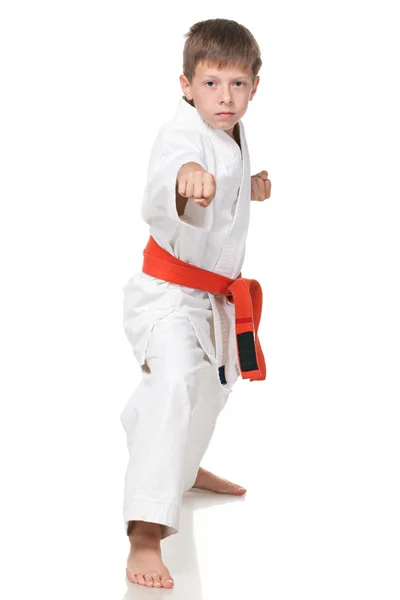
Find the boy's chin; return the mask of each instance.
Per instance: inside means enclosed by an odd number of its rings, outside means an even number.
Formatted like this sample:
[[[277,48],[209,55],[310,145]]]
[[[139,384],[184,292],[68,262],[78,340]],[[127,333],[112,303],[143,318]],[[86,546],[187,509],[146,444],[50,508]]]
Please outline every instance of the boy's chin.
[[[225,123],[218,122],[218,121],[213,123],[212,126],[217,129],[223,131],[228,131],[233,129],[237,122],[236,120],[232,120],[232,121]]]

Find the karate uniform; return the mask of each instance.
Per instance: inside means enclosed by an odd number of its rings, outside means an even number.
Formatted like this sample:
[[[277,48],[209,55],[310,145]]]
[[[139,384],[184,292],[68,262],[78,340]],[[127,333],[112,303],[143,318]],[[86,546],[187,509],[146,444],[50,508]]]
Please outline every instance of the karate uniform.
[[[126,432],[130,458],[126,474],[123,514],[125,530],[130,520],[144,520],[164,524],[162,537],[176,533],[179,527],[180,509],[183,491],[190,489],[195,481],[200,462],[209,444],[217,419],[240,372],[237,353],[234,306],[225,296],[173,284],[140,271],[124,284],[123,327],[144,376],[121,414],[121,422]],[[250,163],[243,122],[239,120],[240,146],[222,130],[215,129],[202,119],[197,110],[182,97],[174,117],[162,126],[152,147],[142,205],[141,216],[149,226],[149,233],[164,250],[181,260],[235,280],[242,269],[249,220],[251,193]],[[176,175],[181,166],[188,162],[195,162],[214,175],[216,182],[216,195],[208,207],[197,206],[188,198],[184,214],[179,216],[176,209]]]

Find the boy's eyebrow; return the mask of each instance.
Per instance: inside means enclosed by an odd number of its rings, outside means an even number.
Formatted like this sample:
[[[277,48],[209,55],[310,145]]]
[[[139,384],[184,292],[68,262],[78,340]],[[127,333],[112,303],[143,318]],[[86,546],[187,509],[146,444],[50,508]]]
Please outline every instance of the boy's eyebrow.
[[[234,77],[232,77],[232,79],[243,78],[250,78],[250,76],[246,74],[241,74]],[[212,77],[218,79],[218,77],[217,75],[209,74],[204,74],[203,77]]]

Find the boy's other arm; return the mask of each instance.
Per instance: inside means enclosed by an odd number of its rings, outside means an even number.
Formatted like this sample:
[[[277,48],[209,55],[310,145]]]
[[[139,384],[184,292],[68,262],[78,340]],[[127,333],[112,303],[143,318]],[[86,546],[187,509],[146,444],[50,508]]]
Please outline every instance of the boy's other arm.
[[[206,207],[210,204],[215,195],[216,188],[214,176],[206,171],[201,165],[195,162],[189,162],[182,165],[177,173],[176,184],[176,207],[179,218],[184,214],[188,198],[193,198],[195,204]]]

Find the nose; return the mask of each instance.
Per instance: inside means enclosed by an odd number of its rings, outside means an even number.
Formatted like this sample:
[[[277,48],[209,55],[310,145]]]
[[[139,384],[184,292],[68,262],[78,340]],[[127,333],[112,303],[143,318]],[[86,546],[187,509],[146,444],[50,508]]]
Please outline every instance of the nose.
[[[232,102],[232,92],[229,87],[229,85],[221,88],[222,89],[220,97],[220,101],[219,103],[227,104],[231,104]]]

